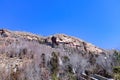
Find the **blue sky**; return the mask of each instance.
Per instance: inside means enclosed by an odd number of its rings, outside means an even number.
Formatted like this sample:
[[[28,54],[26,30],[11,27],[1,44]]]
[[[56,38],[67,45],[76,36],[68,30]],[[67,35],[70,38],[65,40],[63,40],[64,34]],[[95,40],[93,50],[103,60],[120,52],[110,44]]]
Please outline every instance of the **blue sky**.
[[[108,49],[115,48],[120,48],[120,0],[0,0],[0,28],[5,28],[13,30],[25,31],[35,33],[41,35],[47,36],[52,34],[61,33],[62,33],[77,37],[89,42],[90,42],[99,47]]]

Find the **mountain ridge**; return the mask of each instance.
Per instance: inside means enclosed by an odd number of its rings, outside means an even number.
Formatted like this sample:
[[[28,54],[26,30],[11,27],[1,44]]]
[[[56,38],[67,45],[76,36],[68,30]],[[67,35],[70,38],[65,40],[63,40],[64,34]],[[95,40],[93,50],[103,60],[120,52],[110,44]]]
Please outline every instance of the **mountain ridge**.
[[[82,39],[71,36],[64,34],[56,34],[48,36],[43,36],[45,37],[41,36],[38,35],[34,34],[33,34],[29,32],[24,32],[16,31],[12,31],[5,29],[4,28],[5,33],[9,36],[7,37],[14,37],[12,38],[16,37],[27,38],[25,39],[32,40],[40,41],[43,42],[46,38],[50,43],[51,41],[50,37],[51,38],[53,36],[55,36],[57,38],[57,42],[59,43],[63,42],[64,43],[72,45],[70,46],[75,48],[79,47],[78,48],[83,45],[80,44],[83,44],[86,48],[86,50],[93,52],[102,53],[103,49],[99,48],[94,45],[83,40]]]

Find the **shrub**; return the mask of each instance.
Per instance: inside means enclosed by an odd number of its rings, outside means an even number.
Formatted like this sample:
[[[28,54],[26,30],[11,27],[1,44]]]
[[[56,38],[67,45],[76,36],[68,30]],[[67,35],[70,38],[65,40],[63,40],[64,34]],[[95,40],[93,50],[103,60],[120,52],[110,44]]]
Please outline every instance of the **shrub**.
[[[56,53],[54,52],[52,52],[52,57],[50,61],[50,64],[52,68],[51,67],[51,71],[53,74],[57,73],[58,69],[58,63],[59,65],[58,61],[58,57]]]
[[[113,68],[114,75],[114,79],[116,80],[120,80],[120,66],[117,66]]]
[[[116,58],[115,59],[114,63],[116,63],[115,66],[119,66],[120,64],[120,52],[115,50],[114,53],[114,55],[112,55]]]
[[[57,74],[53,73],[52,76],[52,80],[59,80],[57,76]]]

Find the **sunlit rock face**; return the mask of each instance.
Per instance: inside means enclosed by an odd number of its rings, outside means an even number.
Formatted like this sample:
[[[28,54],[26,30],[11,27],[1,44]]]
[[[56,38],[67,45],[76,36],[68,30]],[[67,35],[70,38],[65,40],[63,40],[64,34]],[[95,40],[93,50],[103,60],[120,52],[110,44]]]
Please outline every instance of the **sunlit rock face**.
[[[113,60],[113,56],[112,58],[113,53],[111,53],[103,49],[101,49],[93,45],[92,44],[77,38],[73,37],[63,34],[59,34],[53,35],[46,37],[41,36],[30,33],[24,32],[15,31],[5,30],[4,28],[4,31],[0,31],[0,80],[51,80],[49,79],[55,80],[52,78],[57,78],[63,80],[70,80],[69,78],[71,77],[76,79],[76,78],[80,77],[76,75],[81,75],[82,73],[83,72],[88,71],[92,74],[99,74],[103,75],[106,73],[110,74],[112,71],[112,66],[114,65]],[[54,36],[56,39],[57,46],[54,42],[51,39]],[[54,48],[53,46],[54,43]],[[4,36],[3,34],[4,32]]]

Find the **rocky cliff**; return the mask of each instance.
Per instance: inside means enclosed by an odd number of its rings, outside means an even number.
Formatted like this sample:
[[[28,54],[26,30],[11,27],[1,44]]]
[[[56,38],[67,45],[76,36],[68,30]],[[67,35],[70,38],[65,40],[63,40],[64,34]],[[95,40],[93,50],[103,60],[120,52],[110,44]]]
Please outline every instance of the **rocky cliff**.
[[[33,34],[25,32],[14,31],[6,30],[1,29],[0,32],[0,80],[60,80],[82,80],[80,76],[85,72],[87,73],[94,74],[98,74],[103,76],[110,77],[112,72],[113,60],[112,54],[105,50],[97,47],[92,44],[77,38],[73,37],[63,34],[58,34],[46,37],[40,36]],[[54,37],[55,39],[55,41],[51,39]]]

